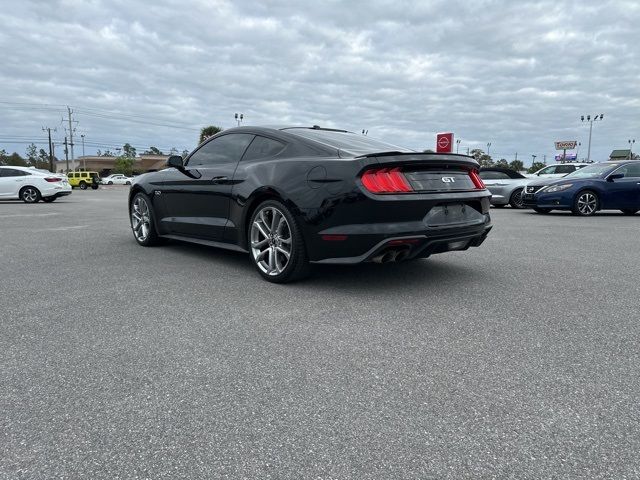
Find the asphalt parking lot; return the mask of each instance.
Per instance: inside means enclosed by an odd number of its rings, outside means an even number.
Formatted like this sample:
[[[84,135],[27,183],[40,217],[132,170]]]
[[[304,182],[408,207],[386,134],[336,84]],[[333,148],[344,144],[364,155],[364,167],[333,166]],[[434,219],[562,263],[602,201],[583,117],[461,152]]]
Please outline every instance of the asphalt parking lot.
[[[495,228],[482,247],[405,264],[318,268],[313,278],[287,287],[263,282],[245,255],[175,242],[158,248],[139,248],[128,227],[125,187],[75,193],[50,205],[0,201],[0,278],[0,478],[467,478],[638,478],[640,474],[640,260],[639,249],[640,215],[626,218],[615,211],[584,219],[561,213],[544,216],[512,209],[492,210]]]

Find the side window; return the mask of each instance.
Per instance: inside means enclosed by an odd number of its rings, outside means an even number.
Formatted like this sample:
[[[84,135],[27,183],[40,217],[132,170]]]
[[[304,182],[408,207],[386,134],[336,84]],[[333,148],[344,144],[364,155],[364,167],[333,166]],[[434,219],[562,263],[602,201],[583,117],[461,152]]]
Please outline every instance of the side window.
[[[555,173],[558,174],[567,174],[572,172],[575,171],[575,167],[572,165],[557,165],[556,168]]]
[[[20,171],[21,170],[11,169],[1,169],[0,172],[0,176],[7,177],[14,177],[25,176],[30,175],[26,172]]]
[[[255,135],[238,133],[236,134],[227,134],[213,139],[202,146],[189,157],[187,165],[190,167],[197,166],[212,166],[238,162],[253,139]]]
[[[479,175],[484,180],[496,180],[509,179],[508,175],[502,172],[490,171],[481,171]]]
[[[76,178],[76,174],[74,173],[69,173],[68,176],[70,178]]]
[[[273,157],[279,153],[284,149],[285,145],[281,142],[261,136],[256,136],[247,149],[241,160],[250,160]]]
[[[624,173],[625,177],[632,177],[630,178],[640,177],[640,162],[637,164],[626,165],[615,172],[616,173]]]
[[[552,174],[556,173],[556,166],[551,166],[543,169],[538,173],[540,174]]]

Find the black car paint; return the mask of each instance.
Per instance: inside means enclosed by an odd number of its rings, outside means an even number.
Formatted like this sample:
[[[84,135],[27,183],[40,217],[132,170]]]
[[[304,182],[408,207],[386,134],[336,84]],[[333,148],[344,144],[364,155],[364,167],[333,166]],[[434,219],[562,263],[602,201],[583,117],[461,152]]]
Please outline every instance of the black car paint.
[[[189,161],[195,151],[185,160],[184,172],[173,168],[141,175],[131,188],[130,201],[137,192],[143,191],[151,200],[155,214],[155,224],[160,235],[246,251],[248,222],[253,209],[263,200],[276,198],[285,203],[298,220],[303,231],[308,255],[311,262],[352,263],[367,260],[390,239],[409,237],[430,238],[414,248],[413,257],[448,250],[448,242],[461,238],[470,240],[467,247],[481,244],[491,227],[489,212],[489,192],[485,190],[375,195],[365,189],[358,178],[367,167],[418,164],[441,165],[443,172],[456,168],[477,169],[478,165],[472,158],[461,155],[433,155],[417,154],[348,156],[342,151],[283,130],[260,127],[240,127],[227,130],[209,140],[232,133],[248,133],[283,142],[286,147],[273,157],[215,166],[190,168]],[[482,220],[454,225],[427,226],[425,220],[433,206],[453,203],[468,205],[477,211]],[[323,235],[347,235],[345,241],[325,241]]]

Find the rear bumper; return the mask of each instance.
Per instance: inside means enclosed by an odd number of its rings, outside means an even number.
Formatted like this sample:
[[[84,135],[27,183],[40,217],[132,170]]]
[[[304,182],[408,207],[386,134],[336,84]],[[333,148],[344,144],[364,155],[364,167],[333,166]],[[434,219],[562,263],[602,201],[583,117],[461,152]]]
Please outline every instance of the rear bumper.
[[[483,222],[472,225],[463,225],[447,227],[425,228],[411,232],[404,232],[398,235],[390,234],[366,234],[346,236],[335,235],[323,243],[333,244],[331,252],[334,256],[313,261],[311,263],[326,264],[353,264],[372,261],[389,250],[405,252],[403,259],[423,258],[435,254],[450,251],[464,250],[481,245],[486,238],[492,227],[489,214],[483,214]],[[353,252],[355,245],[363,246],[362,253],[355,255],[339,256],[343,252]],[[372,230],[377,230],[374,225]]]

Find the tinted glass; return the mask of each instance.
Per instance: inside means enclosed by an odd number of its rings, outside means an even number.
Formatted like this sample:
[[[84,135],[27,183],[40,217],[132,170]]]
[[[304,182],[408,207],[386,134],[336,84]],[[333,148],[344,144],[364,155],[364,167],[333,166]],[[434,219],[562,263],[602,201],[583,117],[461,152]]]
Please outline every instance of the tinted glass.
[[[479,174],[482,179],[491,180],[505,179],[509,179],[510,177],[506,174],[502,172],[490,171],[481,171]]]
[[[251,142],[254,136],[251,134],[236,134],[229,134],[218,137],[206,143],[190,156],[188,163],[189,167],[198,166],[211,166],[229,163],[235,163],[239,161],[248,146]]]
[[[5,177],[14,177],[25,176],[29,174],[26,172],[14,169],[0,169],[0,176]]]
[[[539,174],[553,174],[556,172],[556,168],[555,166],[552,166],[545,168],[540,171]]]
[[[572,165],[558,165],[556,168],[555,173],[557,174],[566,173],[570,173],[574,171],[575,171],[575,167]]]
[[[282,151],[285,146],[283,143],[266,137],[256,136],[246,151],[242,159],[245,160],[249,160],[273,157]]]
[[[622,167],[614,172],[612,172],[616,174],[619,173],[624,173],[625,177],[640,177],[640,162],[637,164],[630,164],[623,167]]]
[[[288,133],[298,135],[353,154],[360,155],[379,152],[395,151],[404,152],[412,152],[412,150],[401,147],[384,142],[362,135],[349,132],[340,132],[323,130],[306,128],[291,128],[284,130]]]

